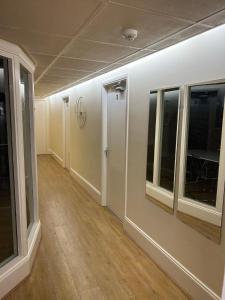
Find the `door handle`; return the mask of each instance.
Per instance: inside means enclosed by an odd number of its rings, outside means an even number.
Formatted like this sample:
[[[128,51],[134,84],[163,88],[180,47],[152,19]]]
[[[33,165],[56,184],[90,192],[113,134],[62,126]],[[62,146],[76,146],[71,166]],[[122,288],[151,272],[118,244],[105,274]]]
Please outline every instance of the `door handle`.
[[[107,147],[104,151],[106,157],[108,157],[110,151]]]

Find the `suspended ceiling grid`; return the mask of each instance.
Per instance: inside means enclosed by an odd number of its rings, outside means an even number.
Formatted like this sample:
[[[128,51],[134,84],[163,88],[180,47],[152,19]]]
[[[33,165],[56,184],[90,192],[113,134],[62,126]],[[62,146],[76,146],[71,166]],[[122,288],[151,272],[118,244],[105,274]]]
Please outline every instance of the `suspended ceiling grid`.
[[[44,97],[73,83],[87,79],[162,49],[217,26],[225,23],[225,0],[219,0],[139,0],[116,0],[112,1],[102,0],[37,0],[22,0],[18,1],[12,0],[2,0],[0,10],[0,38],[13,42],[19,45],[32,57],[36,64],[35,79],[35,96]],[[123,29],[132,27],[139,31],[138,38],[132,42],[123,39],[121,35]]]

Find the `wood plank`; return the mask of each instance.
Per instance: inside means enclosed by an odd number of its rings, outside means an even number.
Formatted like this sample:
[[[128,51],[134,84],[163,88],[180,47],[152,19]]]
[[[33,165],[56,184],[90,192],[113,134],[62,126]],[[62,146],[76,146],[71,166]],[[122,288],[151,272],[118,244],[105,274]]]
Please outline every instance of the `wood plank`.
[[[143,300],[165,299],[170,300],[185,300],[190,299],[128,236],[124,233],[122,223],[109,210],[97,204],[72,178],[67,171],[60,166],[49,156],[39,156],[38,164],[39,182],[40,210],[42,225],[42,240],[32,273],[27,279],[5,298],[5,300],[47,300],[51,299],[74,300],[78,299],[85,300],[112,300],[124,300],[128,299]]]

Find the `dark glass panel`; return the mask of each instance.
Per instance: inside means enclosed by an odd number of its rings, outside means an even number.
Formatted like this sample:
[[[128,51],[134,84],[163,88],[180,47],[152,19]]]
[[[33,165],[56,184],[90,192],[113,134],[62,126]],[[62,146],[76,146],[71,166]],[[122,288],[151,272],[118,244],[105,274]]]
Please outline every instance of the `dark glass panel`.
[[[150,95],[149,115],[148,137],[148,141],[147,160],[147,173],[146,178],[147,176],[147,181],[153,182],[153,176],[154,158],[155,138],[156,117],[157,97],[157,92],[151,92]]]
[[[0,265],[4,264],[7,261],[17,255],[17,249],[15,217],[15,203],[13,169],[12,141],[11,132],[10,104],[8,82],[8,63],[6,59],[0,58]]]
[[[225,84],[212,84],[193,87],[190,90],[190,96],[189,103],[190,107],[189,120],[189,128],[188,139],[187,158],[185,192],[186,197],[205,203],[212,206],[216,206],[216,199],[218,175],[222,127],[225,90]]]
[[[161,159],[160,181],[159,185],[164,188],[170,191],[173,191],[174,181],[175,156],[176,152],[176,145],[177,123],[178,112],[179,96],[179,89],[172,89],[163,92],[163,106],[162,129],[162,136]]]

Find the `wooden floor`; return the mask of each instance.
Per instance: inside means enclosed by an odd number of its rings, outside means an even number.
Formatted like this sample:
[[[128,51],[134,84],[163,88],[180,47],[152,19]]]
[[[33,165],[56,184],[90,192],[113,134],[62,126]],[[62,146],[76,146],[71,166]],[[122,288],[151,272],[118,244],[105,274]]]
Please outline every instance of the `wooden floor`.
[[[42,240],[31,275],[9,295],[4,300],[73,300],[77,299],[88,300],[124,300],[128,299],[147,300],[166,299],[164,300],[189,299],[154,263],[123,231],[121,223],[111,212],[95,203],[82,188],[73,181],[67,171],[63,169],[49,156],[40,156],[38,161],[40,210],[42,225]]]

